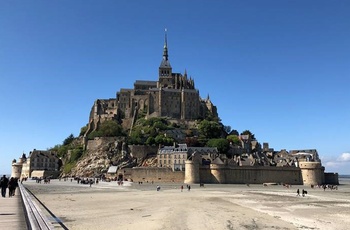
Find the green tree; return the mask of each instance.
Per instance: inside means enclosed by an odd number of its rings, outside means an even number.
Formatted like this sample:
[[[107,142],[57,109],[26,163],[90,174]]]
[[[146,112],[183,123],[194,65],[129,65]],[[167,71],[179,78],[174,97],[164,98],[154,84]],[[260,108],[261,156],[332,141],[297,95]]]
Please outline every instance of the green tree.
[[[56,152],[59,158],[60,157],[65,157],[67,153],[70,148],[70,146],[68,145],[55,145],[54,147],[49,150]]]
[[[100,126],[99,130],[104,137],[108,137],[121,136],[123,135],[123,130],[121,126],[116,121],[112,120],[105,120]]]
[[[173,138],[165,137],[164,135],[160,134],[155,138],[155,143],[157,144],[168,145],[172,145],[174,141],[174,139]]]
[[[198,127],[200,135],[203,136],[200,138],[204,138],[203,137],[207,139],[219,138],[221,135],[222,127],[220,123],[215,121],[212,121],[204,120],[202,121],[201,121]]]
[[[167,125],[165,124],[161,121],[156,121],[158,122],[153,123],[153,125],[152,125],[155,129],[162,130],[166,130],[167,129]]]
[[[76,162],[82,155],[84,151],[83,152],[83,147],[81,146],[77,148],[71,150],[71,156],[69,160],[69,162]]]
[[[74,139],[75,139],[73,134],[71,134],[63,141],[63,145],[68,145],[72,143]]]
[[[241,142],[238,136],[236,135],[229,135],[225,138],[234,145],[236,146],[240,146],[241,144]]]
[[[88,139],[92,140],[93,139],[96,137],[102,137],[103,136],[101,132],[99,131],[95,131],[97,130],[93,131],[92,132],[88,134]]]
[[[210,147],[216,147],[220,153],[222,153],[226,154],[228,152],[229,148],[229,141],[227,139],[221,138],[217,138],[219,139],[211,139],[207,142],[207,146]]]

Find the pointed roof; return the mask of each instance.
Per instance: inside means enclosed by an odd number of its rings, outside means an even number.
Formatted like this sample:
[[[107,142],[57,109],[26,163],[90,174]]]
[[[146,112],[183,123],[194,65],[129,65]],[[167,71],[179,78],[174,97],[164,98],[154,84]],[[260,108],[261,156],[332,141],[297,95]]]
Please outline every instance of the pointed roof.
[[[205,100],[210,101],[210,97],[208,92],[207,99]]]
[[[225,163],[218,157],[211,163],[214,164],[221,164],[221,165]]]
[[[171,68],[170,62],[169,62],[168,58],[168,54],[167,39],[167,29],[165,29],[165,38],[163,52],[163,57],[161,63],[160,68]]]

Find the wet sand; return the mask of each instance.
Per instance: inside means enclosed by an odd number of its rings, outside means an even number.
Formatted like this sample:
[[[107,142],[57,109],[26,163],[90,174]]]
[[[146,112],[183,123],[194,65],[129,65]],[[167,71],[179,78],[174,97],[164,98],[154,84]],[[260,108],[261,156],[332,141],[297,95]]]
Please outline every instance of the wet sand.
[[[191,191],[186,190],[186,185],[181,193],[181,184],[160,184],[161,190],[156,192],[156,184],[125,183],[124,186],[119,186],[114,182],[101,182],[93,186],[77,184],[77,182],[52,180],[50,184],[38,184],[33,181],[28,181],[24,183],[69,229],[181,229],[308,229],[349,229],[350,223],[350,183],[340,185],[337,190],[326,190],[295,185],[290,188],[286,188],[280,185],[271,185],[266,187],[259,185],[217,185],[207,184],[203,187],[196,185],[191,185]],[[298,188],[307,190],[308,194],[304,197],[295,195]]]

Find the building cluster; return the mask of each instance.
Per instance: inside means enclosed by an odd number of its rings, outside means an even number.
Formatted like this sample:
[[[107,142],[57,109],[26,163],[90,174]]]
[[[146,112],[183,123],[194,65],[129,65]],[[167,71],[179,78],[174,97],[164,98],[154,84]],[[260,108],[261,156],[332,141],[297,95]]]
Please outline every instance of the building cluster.
[[[214,162],[222,162],[232,166],[255,166],[278,167],[300,167],[301,162],[316,162],[322,164],[316,149],[295,150],[285,151],[287,150],[275,151],[269,148],[264,151],[262,149],[253,151],[250,149],[244,149],[244,147],[238,148],[231,145],[229,152],[235,152],[229,157],[225,154],[220,153],[216,147],[188,147],[187,144],[175,144],[172,146],[164,146],[160,147],[157,153],[157,167],[166,167],[170,168],[174,171],[185,171],[185,161],[192,158],[195,153],[199,155],[202,165],[209,165]],[[264,142],[265,147],[269,145]],[[236,150],[240,149],[240,151]]]
[[[185,171],[185,162],[188,158],[190,156],[195,152],[199,153],[202,157],[204,162],[211,159],[214,159],[220,155],[216,147],[188,147],[187,144],[178,144],[180,145],[168,146],[164,146],[159,149],[157,155],[157,167],[166,167],[170,168],[174,171]]]
[[[38,150],[34,149],[34,150],[30,152],[28,157],[23,153],[19,160],[14,159],[12,162],[12,170],[11,177],[20,178],[24,178],[39,177],[37,178],[51,177],[55,178],[59,176],[60,172],[60,168],[62,164],[56,153],[50,151]]]
[[[275,151],[269,147],[268,143],[264,143],[262,147],[258,142],[247,135],[241,135],[238,139],[242,141],[240,145],[230,145],[229,155],[223,154],[218,152],[217,148],[205,147],[189,147],[185,144],[181,144],[172,146],[166,146],[159,148],[157,155],[157,167],[162,168],[164,167],[169,168],[173,171],[185,171],[184,181],[187,183],[260,183],[271,182],[293,184],[303,184],[320,185],[325,183],[338,184],[338,174],[334,173],[325,173],[325,169],[322,164],[316,149],[293,150],[287,151],[288,150]]]

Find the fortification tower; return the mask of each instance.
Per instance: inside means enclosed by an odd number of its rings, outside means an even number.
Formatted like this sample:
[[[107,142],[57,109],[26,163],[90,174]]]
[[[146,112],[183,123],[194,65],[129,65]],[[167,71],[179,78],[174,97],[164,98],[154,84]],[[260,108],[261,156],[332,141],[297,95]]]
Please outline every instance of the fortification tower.
[[[222,184],[226,183],[225,174],[225,165],[215,164],[211,164],[210,167],[211,173],[213,177],[213,183],[218,183]]]
[[[194,152],[191,157],[187,160],[185,162],[185,176],[184,183],[189,184],[191,184],[200,183],[200,179],[199,166],[201,161],[201,157],[199,153],[195,152]]]
[[[12,164],[11,177],[18,178],[20,178],[21,177],[23,164],[26,160],[26,157],[24,153],[21,158],[20,156],[18,163],[15,159],[12,162]]]
[[[295,157],[297,164],[297,166],[301,169],[302,179],[304,185],[319,185],[324,183],[325,181],[324,172],[325,168],[322,165],[316,149],[308,149],[304,150],[290,150],[290,153]]]
[[[223,162],[222,161],[218,156],[210,165],[211,174],[213,179],[213,183],[218,183],[222,184],[226,183],[226,176],[225,169],[227,165]]]
[[[325,168],[321,165],[321,162],[315,161],[300,161],[299,164],[300,169],[301,169],[303,184],[306,185],[320,185],[324,183],[325,182],[324,173]]]

